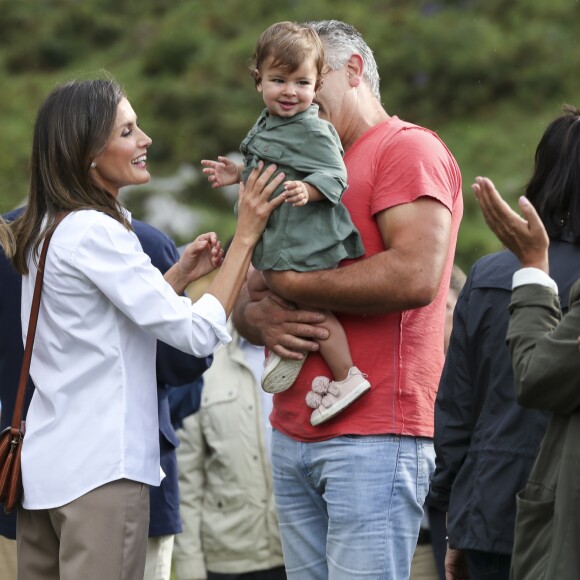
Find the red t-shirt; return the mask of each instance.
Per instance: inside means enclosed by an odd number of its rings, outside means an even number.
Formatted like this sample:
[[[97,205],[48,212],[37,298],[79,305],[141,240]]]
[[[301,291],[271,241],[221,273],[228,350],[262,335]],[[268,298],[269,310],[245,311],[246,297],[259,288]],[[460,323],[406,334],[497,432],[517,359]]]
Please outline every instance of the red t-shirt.
[[[346,434],[398,434],[433,437],[434,403],[444,359],[443,352],[444,316],[458,230],[463,208],[460,171],[451,153],[433,132],[393,117],[368,130],[345,154],[349,186],[342,199],[361,235],[367,257],[386,250],[374,216],[383,210],[427,196],[440,201],[452,214],[452,231],[448,258],[440,289],[435,300],[427,307],[378,315],[336,314],[345,329],[354,363],[362,372],[367,374],[372,390],[331,420],[313,428],[309,421],[312,411],[304,401],[314,376],[333,376],[319,353],[309,355],[295,384],[285,392],[275,395],[271,421],[274,428],[297,440],[304,441],[323,440]],[[353,262],[345,260],[340,267]]]

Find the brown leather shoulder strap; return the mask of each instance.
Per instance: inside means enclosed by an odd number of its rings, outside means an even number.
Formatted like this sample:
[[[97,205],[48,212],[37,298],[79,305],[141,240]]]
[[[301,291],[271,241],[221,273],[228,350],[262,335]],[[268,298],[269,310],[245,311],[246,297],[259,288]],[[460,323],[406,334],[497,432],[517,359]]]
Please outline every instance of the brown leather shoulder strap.
[[[44,240],[37,272],[29,322],[26,342],[17,395],[15,405],[12,423],[12,430],[20,430],[21,426],[23,407],[31,360],[32,352],[38,317],[43,282],[44,270],[49,243],[52,236],[57,227],[60,223],[70,212],[62,212],[57,218],[54,225],[48,232]]]

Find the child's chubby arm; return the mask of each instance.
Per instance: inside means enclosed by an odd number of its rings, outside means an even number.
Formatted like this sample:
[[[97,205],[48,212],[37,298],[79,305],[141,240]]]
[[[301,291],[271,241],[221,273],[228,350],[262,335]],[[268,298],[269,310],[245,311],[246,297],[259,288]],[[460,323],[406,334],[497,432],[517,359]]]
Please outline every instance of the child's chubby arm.
[[[302,206],[309,202],[320,201],[326,199],[324,195],[321,194],[319,190],[310,184],[300,181],[288,181],[284,183],[285,190],[288,194],[285,203],[290,203],[294,206]]]
[[[200,160],[203,167],[203,174],[206,175],[213,188],[218,188],[223,186],[236,184],[241,181],[241,177],[243,165],[234,162],[228,158],[223,156],[219,156],[217,161],[211,160]]]

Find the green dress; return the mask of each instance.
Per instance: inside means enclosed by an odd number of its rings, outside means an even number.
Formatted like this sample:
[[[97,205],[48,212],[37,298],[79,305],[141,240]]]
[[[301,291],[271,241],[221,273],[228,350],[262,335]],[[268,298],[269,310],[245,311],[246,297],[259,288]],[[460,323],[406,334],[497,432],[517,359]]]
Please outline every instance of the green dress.
[[[241,144],[240,150],[244,156],[243,182],[261,159],[268,165],[275,162],[278,172],[285,172],[285,181],[298,180],[308,183],[317,188],[326,199],[297,207],[285,203],[272,213],[261,239],[255,249],[251,263],[258,269],[309,271],[335,267],[343,259],[360,257],[365,254],[362,242],[346,208],[340,201],[346,187],[347,174],[342,157],[343,152],[339,137],[331,124],[318,118],[318,105],[312,105],[309,109],[290,118],[272,116],[265,109],[255,124]],[[278,195],[285,190],[282,184],[272,195]]]

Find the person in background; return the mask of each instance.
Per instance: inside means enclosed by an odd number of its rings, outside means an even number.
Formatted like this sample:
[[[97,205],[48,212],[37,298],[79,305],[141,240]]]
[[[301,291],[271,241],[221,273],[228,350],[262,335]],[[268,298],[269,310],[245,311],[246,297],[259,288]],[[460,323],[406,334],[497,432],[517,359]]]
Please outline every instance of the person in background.
[[[212,355],[199,358],[185,353],[162,342],[158,342],[156,360],[157,394],[159,425],[160,464],[165,476],[158,487],[154,486],[150,487],[150,516],[146,562],[144,580],[170,580],[174,538],[182,529],[179,505],[178,470],[175,450],[179,443],[171,420],[168,396],[171,386],[188,391],[188,384],[199,379],[211,364]],[[163,275],[179,258],[179,254],[174,242],[165,234],[147,223],[137,220],[132,220],[132,225],[144,252],[150,257],[152,263]]]
[[[473,187],[486,221],[497,236],[520,260],[521,268],[514,273],[512,297],[507,338],[513,362],[517,400],[523,405],[546,410],[553,413],[525,488],[518,493],[510,579],[515,580],[538,578],[580,578],[580,562],[578,556],[580,510],[578,465],[580,461],[578,442],[580,435],[578,376],[580,369],[580,353],[578,348],[580,320],[580,284],[578,279],[571,288],[568,313],[563,317],[555,281],[549,277],[549,235],[533,206],[524,196],[519,199],[523,219],[501,198],[490,179],[479,177]],[[578,147],[577,127],[569,132]],[[562,217],[565,225],[578,218],[571,213],[568,219]]]
[[[12,266],[0,246],[0,399],[2,406],[2,414],[0,418],[0,432],[11,425],[24,352],[20,317],[21,277]],[[16,545],[16,511],[6,514],[0,504],[0,568],[4,580],[16,580],[17,574]],[[33,385],[29,385],[25,399],[25,410],[28,407],[32,393]],[[17,210],[4,215],[3,219],[11,221],[21,212]]]
[[[136,115],[118,83],[109,78],[67,82],[55,88],[40,106],[34,129],[28,202],[23,214],[10,223],[0,222],[0,244],[22,277],[22,326],[26,334],[37,267],[37,256],[44,237],[67,212],[54,233],[47,256],[31,374],[35,387],[27,417],[27,430],[22,452],[23,502],[17,513],[18,576],[30,580],[68,578],[141,580],[144,574],[149,520],[149,485],[159,485],[161,479],[155,357],[157,339],[195,356],[208,356],[219,343],[231,340],[225,325],[247,271],[251,254],[272,210],[284,199],[267,200],[283,176],[266,185],[276,168],[257,169],[240,191],[238,228],[226,260],[215,232],[199,236],[163,277],[144,253],[131,226],[131,216],[116,200],[120,187],[149,181],[146,161],[151,139],[138,127]],[[207,293],[194,304],[181,295],[191,281],[223,265]]]
[[[175,449],[178,443],[170,420],[167,400],[168,388],[167,383],[184,384],[197,379],[211,364],[212,356],[200,358],[182,352],[159,341],[157,346],[156,367],[161,467],[166,475],[159,487],[150,488],[150,519],[146,566],[144,580],[169,580],[170,576],[173,535],[181,531]],[[3,339],[0,344],[0,376],[4,377],[0,387],[0,399],[5,403],[6,413],[1,423],[2,429],[11,422],[23,353],[21,337],[20,311],[21,277],[13,268],[2,251],[0,251],[0,275],[2,282],[0,293],[0,326]],[[151,259],[152,264],[164,274],[178,259],[177,248],[170,238],[149,224],[133,219],[132,226],[144,251]],[[0,569],[4,570],[3,580],[16,580],[16,513],[6,514],[0,511],[0,562],[4,561],[4,566],[0,565]],[[23,212],[23,207],[3,216],[8,221],[12,221]],[[26,398],[25,414],[34,388],[31,384]]]
[[[456,264],[453,267],[450,280],[450,284],[446,306],[444,333],[444,354],[447,355],[448,350],[453,327],[453,318],[456,305],[460,294],[466,282],[466,275],[462,269]]]
[[[424,508],[425,512],[419,533],[418,540],[411,566],[410,580],[445,580],[444,562],[447,544],[446,519],[446,513],[430,505],[428,497]],[[453,323],[453,313],[460,293],[465,283],[466,275],[458,265],[454,265],[451,275],[445,315],[444,353],[447,354]]]
[[[275,193],[287,193],[286,202],[272,215],[252,258],[252,264],[258,270],[305,272],[334,267],[342,260],[360,257],[365,253],[360,237],[345,207],[340,201],[347,186],[347,177],[340,140],[332,125],[318,116],[318,106],[312,103],[323,81],[324,50],[319,36],[311,27],[291,22],[280,22],[272,25],[259,36],[252,59],[251,72],[266,107],[239,147],[245,159],[243,164],[237,164],[223,156],[216,161],[202,160],[203,170],[214,187],[233,184],[246,179],[259,160],[275,162],[280,170],[286,172],[287,180]],[[311,413],[311,424],[315,426],[331,419],[372,388],[365,375],[355,366],[344,330],[334,315],[327,310],[323,325],[329,332],[329,337],[318,346],[327,366],[324,375],[326,386],[325,395]],[[261,385],[267,392],[280,393],[292,386],[305,359],[283,359],[274,352],[269,352]],[[264,296],[268,288],[263,276],[256,271],[249,284],[253,300]]]
[[[473,580],[507,580],[510,576],[516,516],[516,495],[525,486],[550,418],[549,408],[542,405],[520,405],[516,398],[513,367],[506,339],[510,317],[509,303],[512,299],[512,280],[520,265],[519,256],[511,251],[503,251],[482,258],[473,265],[456,306],[451,341],[436,401],[435,430],[436,468],[428,501],[448,514],[449,545],[446,564],[448,580],[469,577]],[[525,189],[525,196],[545,225],[550,238],[549,256],[551,276],[557,281],[563,312],[568,309],[570,287],[580,276],[580,115],[576,108],[565,108],[564,113],[548,125],[537,146],[533,173]],[[535,574],[525,578],[575,578],[579,575]]]
[[[175,386],[171,385],[168,390],[168,397],[169,409],[172,426],[175,431],[182,428],[184,418],[198,411],[201,400],[201,392],[203,388],[203,375],[187,385]],[[187,296],[193,301],[199,299],[205,293],[217,271],[215,271],[189,285],[186,291]],[[177,248],[179,254],[183,253],[186,247],[185,245]],[[231,242],[231,237],[224,247],[224,252]]]
[[[433,404],[443,364],[443,323],[458,228],[462,213],[461,173],[452,155],[435,133],[389,115],[381,105],[377,67],[372,52],[356,28],[337,20],[308,23],[318,32],[325,50],[324,82],[315,95],[321,117],[333,124],[343,144],[350,185],[342,199],[361,235],[366,257],[341,263],[338,268],[309,272],[268,272],[267,281],[272,293],[256,302],[243,290],[235,309],[234,320],[239,332],[254,344],[264,344],[283,358],[301,359],[305,350],[310,353],[293,387],[275,396],[271,417],[273,482],[287,576],[294,579],[408,578],[434,462],[433,437]],[[336,313],[346,332],[354,360],[367,372],[373,389],[332,420],[313,428],[304,401],[315,377],[324,375],[325,365],[316,351],[328,333],[316,325],[327,308]],[[293,309],[294,304],[306,305],[313,310]]]
[[[200,411],[183,419],[183,428],[177,431],[181,444],[177,451],[183,532],[176,537],[174,557],[174,572],[177,580],[286,580],[273,495],[270,456],[271,427],[269,421],[273,395],[265,392],[259,387],[264,361],[264,347],[252,345],[240,336],[230,321],[231,343],[216,351],[214,364],[204,375]]]
[[[171,386],[168,393],[168,398],[172,425],[175,431],[182,428],[183,420],[188,416],[198,411],[201,400],[201,392],[203,388],[203,376],[193,382],[182,386]]]

